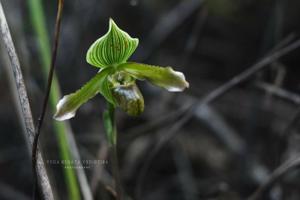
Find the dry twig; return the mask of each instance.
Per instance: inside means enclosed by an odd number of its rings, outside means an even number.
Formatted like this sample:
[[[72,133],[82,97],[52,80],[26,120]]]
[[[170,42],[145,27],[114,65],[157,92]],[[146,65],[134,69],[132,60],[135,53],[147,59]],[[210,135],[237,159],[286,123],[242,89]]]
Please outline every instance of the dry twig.
[[[201,106],[206,105],[213,102],[217,99],[221,97],[232,89],[236,86],[248,80],[255,74],[263,70],[269,66],[273,62],[292,51],[300,47],[300,40],[298,40],[286,46],[285,46],[287,41],[290,41],[290,37],[287,37],[281,42],[268,54],[258,62],[252,66],[228,81],[214,90],[204,97],[199,101],[195,101],[187,110],[187,112],[179,121],[175,123],[175,125],[164,130],[164,133],[162,137],[160,137],[155,147],[151,152],[149,156],[147,156],[144,166],[142,167],[137,183],[136,196],[139,200],[141,196],[142,186],[142,180],[144,180],[147,170],[153,159],[156,155],[161,149],[165,143],[171,140],[176,132],[194,116],[194,111],[199,109]]]
[[[37,157],[36,159],[38,144],[39,138],[44,118],[47,108],[53,77],[54,72],[57,53],[58,44],[60,32],[61,19],[64,2],[64,0],[59,0],[58,3],[58,10],[56,20],[55,29],[54,44],[53,48],[51,61],[50,68],[47,85],[46,92],[44,99],[40,116],[38,120],[38,122],[32,146],[32,166],[35,184],[34,191],[35,189],[34,193],[35,199],[38,195],[37,178],[37,173],[36,169],[37,165]]]
[[[22,110],[22,118],[24,122],[26,129],[27,137],[27,141],[30,146],[33,144],[34,138],[35,129],[28,97],[23,77],[20,66],[19,60],[17,55],[15,49],[11,36],[5,16],[1,2],[0,3],[0,26],[2,39],[4,43],[6,49],[8,53],[15,80],[16,87],[18,92],[18,95]],[[36,164],[37,176],[38,182],[42,192],[43,199],[48,200],[53,200],[53,195],[50,183],[47,175],[46,170],[41,154],[37,147],[37,160]]]
[[[300,157],[296,158],[298,159],[293,159],[285,162],[281,165],[274,171],[266,182],[254,192],[254,194],[249,197],[248,200],[258,200],[262,198],[264,193],[269,189],[281,178],[287,173],[296,168],[299,168],[300,166]]]
[[[300,96],[298,94],[291,92],[279,87],[275,86],[275,85],[263,82],[258,82],[254,85],[259,89],[266,91],[284,100],[285,100],[289,101],[297,105],[299,105],[300,103]]]

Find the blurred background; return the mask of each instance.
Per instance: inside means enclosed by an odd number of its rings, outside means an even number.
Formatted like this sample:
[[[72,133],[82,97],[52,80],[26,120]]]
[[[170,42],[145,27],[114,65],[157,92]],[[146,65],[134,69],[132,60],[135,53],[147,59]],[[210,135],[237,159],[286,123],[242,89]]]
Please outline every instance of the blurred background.
[[[113,179],[110,174],[110,162],[107,155],[107,145],[102,122],[102,114],[106,106],[104,99],[99,95],[81,107],[74,118],[65,123],[54,122],[52,117],[56,103],[61,96],[76,91],[99,70],[86,63],[85,54],[91,43],[107,32],[109,16],[113,18],[119,27],[140,40],[140,45],[130,60],[156,65],[169,66],[184,73],[191,87],[182,93],[170,93],[145,82],[138,83],[145,99],[145,112],[139,117],[129,117],[118,109],[117,122],[119,131],[118,150],[122,181],[128,199],[159,200],[232,200],[247,199],[272,176],[273,172],[287,160],[299,159],[299,125],[300,85],[299,76],[300,50],[296,50],[279,59],[275,60],[263,70],[224,94],[210,104],[189,108],[218,87],[256,63],[284,41],[288,44],[299,38],[300,22],[300,2],[295,0],[107,0],[65,0],[61,32],[53,90],[40,141],[41,148],[56,199],[97,199],[101,200],[114,199]],[[57,5],[57,1],[15,0],[1,0],[21,64],[35,122],[41,110],[50,59]],[[31,199],[33,182],[31,168],[31,160],[22,125],[7,53],[1,43],[0,71],[0,199]],[[260,197],[265,200],[300,200],[300,175],[297,164],[284,172]],[[63,162],[79,160],[81,164]]]

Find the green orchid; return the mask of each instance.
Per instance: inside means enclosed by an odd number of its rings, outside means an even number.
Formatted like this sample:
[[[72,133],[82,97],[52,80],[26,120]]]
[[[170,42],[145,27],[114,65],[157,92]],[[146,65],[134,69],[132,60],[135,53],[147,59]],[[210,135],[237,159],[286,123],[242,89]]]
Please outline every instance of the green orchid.
[[[140,40],[130,37],[130,35],[119,28],[112,19],[110,19],[108,32],[103,36],[94,42],[88,50],[86,57],[88,63],[100,69],[98,73],[80,89],[73,93],[65,96],[57,103],[57,110],[54,116],[55,119],[60,121],[69,119],[75,116],[76,111],[80,106],[99,93],[111,104],[115,107],[119,107],[128,114],[134,116],[138,115],[144,111],[144,99],[139,89],[136,84],[136,80],[146,80],[155,85],[166,89],[171,92],[177,92],[182,91],[189,86],[182,72],[175,71],[170,67],[162,67],[127,61],[136,49]]]

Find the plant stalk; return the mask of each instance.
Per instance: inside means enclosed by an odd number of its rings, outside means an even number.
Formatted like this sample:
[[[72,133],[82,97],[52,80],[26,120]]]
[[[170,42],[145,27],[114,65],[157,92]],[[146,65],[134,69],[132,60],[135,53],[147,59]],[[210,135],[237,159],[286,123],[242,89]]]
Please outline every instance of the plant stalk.
[[[44,101],[40,118],[37,127],[37,131],[34,142],[33,147],[33,155],[32,160],[34,169],[36,157],[35,159],[35,154],[37,147],[38,141],[43,120],[46,110],[49,98],[50,106],[52,110],[55,109],[56,103],[59,99],[61,95],[57,78],[54,72],[54,66],[56,58],[54,56],[50,57],[51,53],[51,49],[49,41],[49,38],[45,24],[45,18],[43,12],[42,4],[40,0],[29,0],[28,3],[30,11],[32,24],[38,40],[39,46],[39,51],[41,58],[44,77],[48,78],[47,90],[45,97],[46,101]],[[67,139],[67,129],[65,124],[61,122],[54,122],[54,128],[58,138],[60,154],[61,159],[66,160],[71,160],[72,158],[69,145]],[[68,196],[73,200],[79,200],[80,196],[78,184],[74,169],[70,168],[64,168],[64,174],[68,190]],[[56,27],[53,52],[52,51],[52,55],[56,55],[57,48],[58,44],[60,23],[61,23],[61,15],[62,13],[64,0],[58,0],[58,9],[56,21]],[[51,90],[49,89],[51,84]]]
[[[115,117],[115,107],[112,103],[108,103],[108,109],[104,114],[104,124],[106,131],[107,138],[109,143],[109,150],[110,158],[111,162],[112,174],[115,180],[115,185],[117,196],[116,194],[116,199],[119,200],[124,200],[123,190],[122,185],[118,161],[117,150],[117,129]]]

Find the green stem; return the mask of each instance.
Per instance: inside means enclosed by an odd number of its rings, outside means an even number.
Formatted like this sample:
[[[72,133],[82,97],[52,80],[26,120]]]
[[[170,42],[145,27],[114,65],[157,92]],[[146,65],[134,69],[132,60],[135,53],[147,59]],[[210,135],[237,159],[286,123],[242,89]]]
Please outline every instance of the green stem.
[[[45,21],[45,17],[43,11],[41,0],[29,0],[28,4],[30,11],[32,25],[38,40],[40,57],[41,58],[42,66],[41,64],[43,74],[46,80],[47,80],[51,59],[51,53],[50,40],[48,35]],[[60,156],[62,160],[72,160],[72,158],[69,146],[67,139],[67,128],[65,123],[59,122],[54,122],[54,128],[58,142]],[[68,191],[68,195],[70,199],[75,200],[79,200],[80,196],[78,182],[76,176],[75,169],[71,168],[63,168],[64,172],[64,176],[66,183]],[[59,83],[55,74],[54,73],[49,99],[51,110],[55,110],[56,104],[61,96],[60,91]]]
[[[108,110],[104,112],[104,118],[103,116],[105,130],[109,144],[109,150],[111,163],[112,171],[113,176],[115,180],[116,193],[117,193],[116,199],[119,200],[124,200],[123,195],[123,190],[121,180],[119,167],[118,163],[117,148],[117,128],[115,118],[115,108],[113,104],[109,103],[108,104]]]

